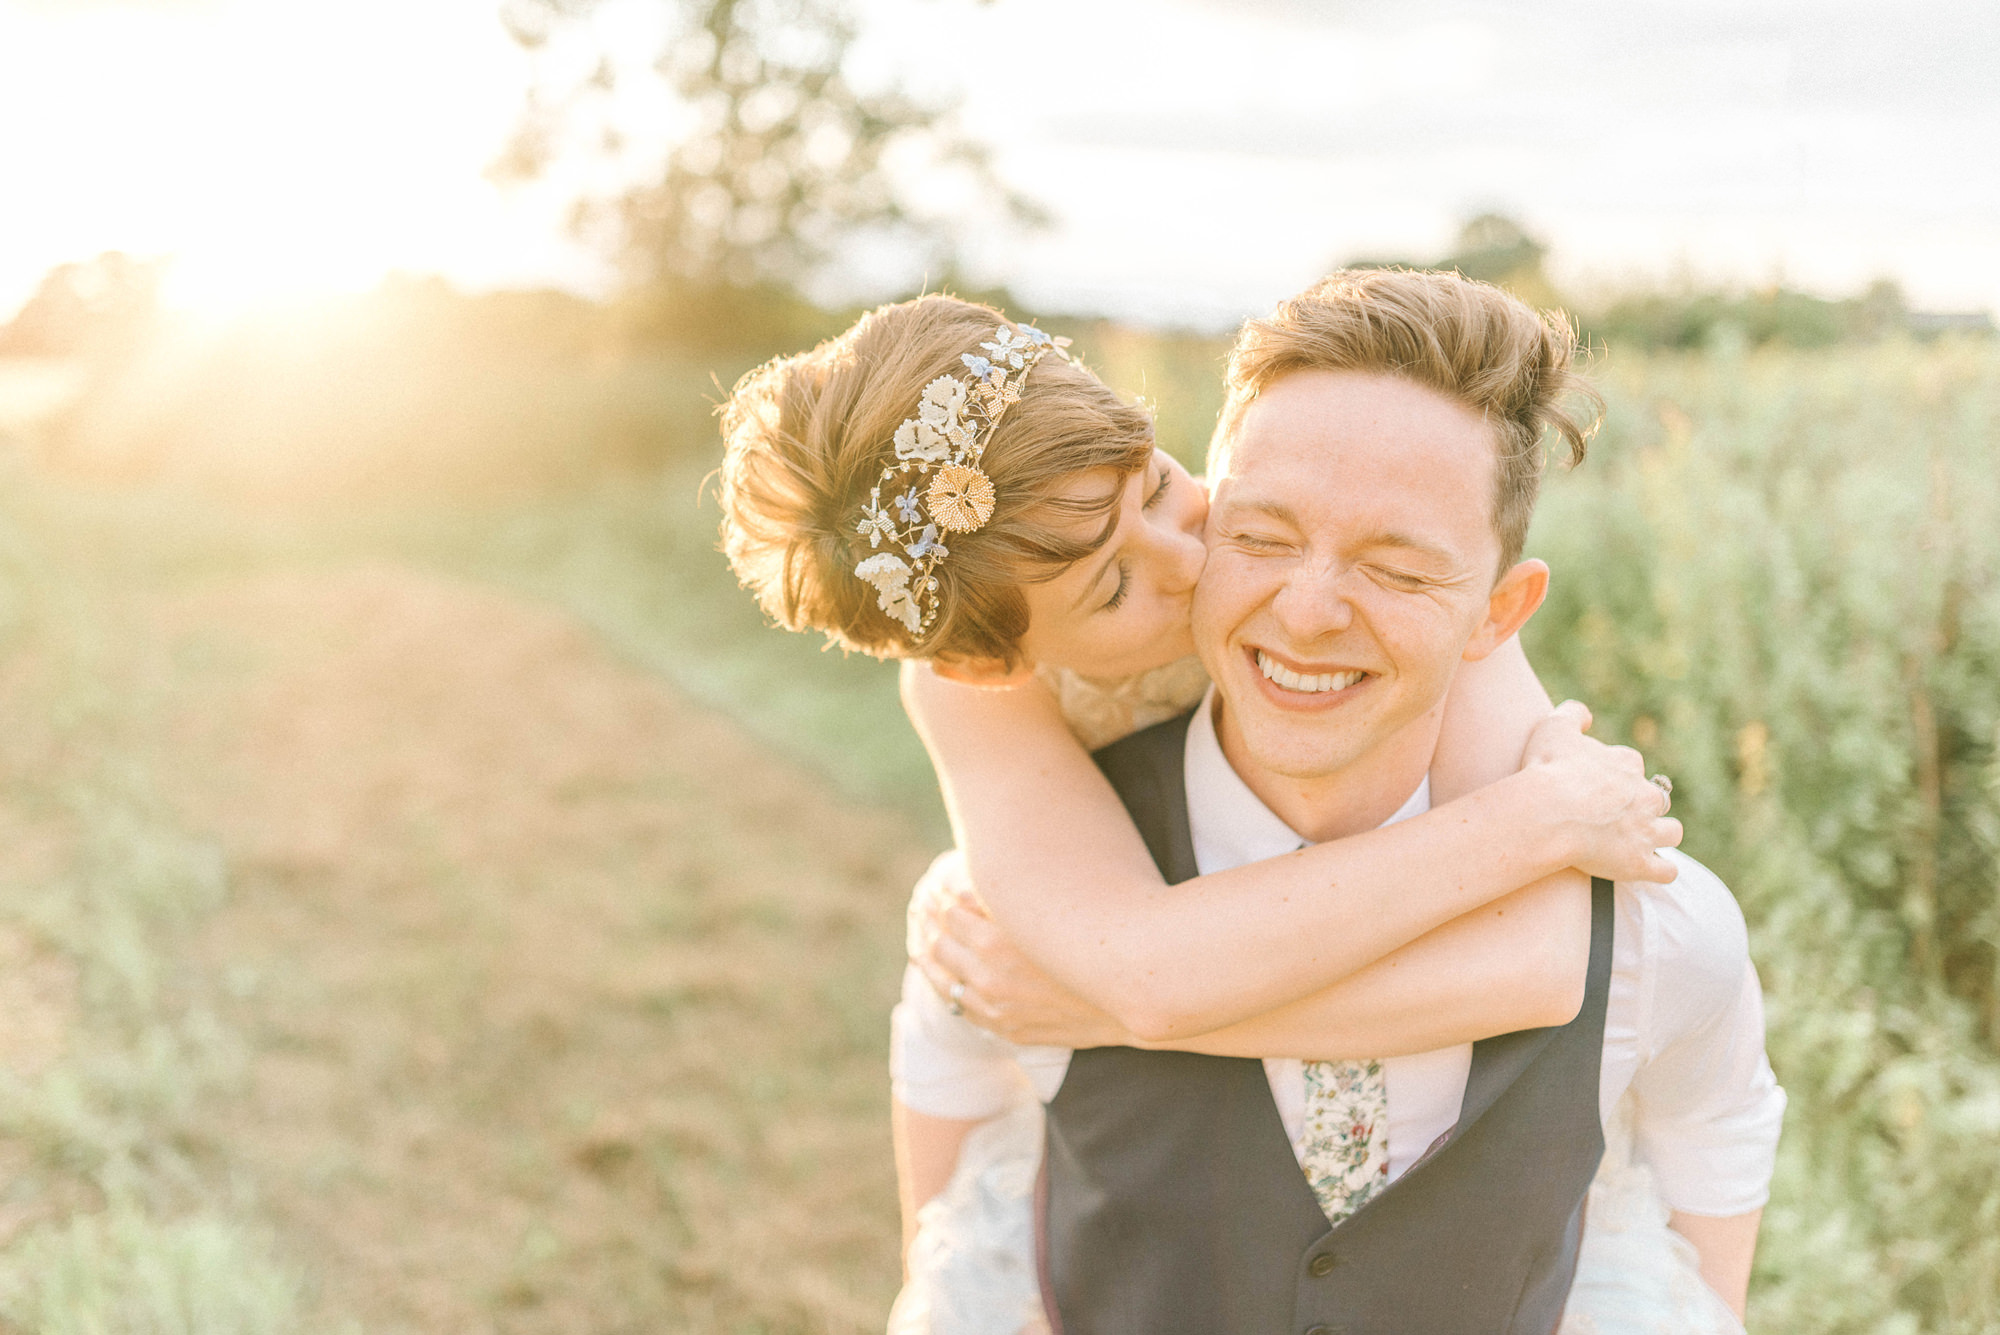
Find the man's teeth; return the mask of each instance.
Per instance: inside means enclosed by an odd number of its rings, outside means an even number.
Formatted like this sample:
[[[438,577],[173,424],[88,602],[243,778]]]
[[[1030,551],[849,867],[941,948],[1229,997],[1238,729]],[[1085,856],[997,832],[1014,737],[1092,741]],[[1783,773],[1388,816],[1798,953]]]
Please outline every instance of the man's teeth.
[[[1292,670],[1259,650],[1256,659],[1263,675],[1285,689],[1305,693],[1322,693],[1342,690],[1358,682],[1365,674],[1358,670],[1316,674],[1302,674]]]

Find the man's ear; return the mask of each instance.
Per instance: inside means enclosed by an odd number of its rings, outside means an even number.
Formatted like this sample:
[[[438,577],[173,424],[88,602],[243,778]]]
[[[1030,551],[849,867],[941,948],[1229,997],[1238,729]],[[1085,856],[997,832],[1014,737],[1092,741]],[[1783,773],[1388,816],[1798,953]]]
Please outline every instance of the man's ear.
[[[1010,667],[1005,660],[991,657],[953,655],[932,658],[929,663],[937,676],[962,684],[976,687],[1001,688],[1022,685],[1032,678],[1032,666],[1023,662]]]
[[[1541,605],[1547,594],[1550,572],[1546,564],[1536,558],[1518,562],[1497,581],[1490,596],[1486,618],[1468,642],[1463,654],[1465,661],[1476,661],[1485,657],[1519,630]]]

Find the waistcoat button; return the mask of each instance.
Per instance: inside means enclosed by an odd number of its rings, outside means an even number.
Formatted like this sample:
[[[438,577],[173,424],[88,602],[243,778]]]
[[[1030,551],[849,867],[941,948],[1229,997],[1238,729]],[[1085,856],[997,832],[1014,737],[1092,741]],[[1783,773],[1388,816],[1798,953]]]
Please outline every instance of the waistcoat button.
[[[1331,1253],[1324,1253],[1313,1258],[1309,1264],[1309,1273],[1314,1277],[1325,1277],[1335,1269],[1338,1263],[1337,1257]]]

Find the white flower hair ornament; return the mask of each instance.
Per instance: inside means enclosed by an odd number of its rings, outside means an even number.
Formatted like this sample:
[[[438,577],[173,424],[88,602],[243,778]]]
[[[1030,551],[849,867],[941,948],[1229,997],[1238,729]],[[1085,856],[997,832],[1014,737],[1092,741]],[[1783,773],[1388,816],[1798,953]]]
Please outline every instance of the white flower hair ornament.
[[[985,443],[1008,407],[1019,401],[1026,376],[1046,354],[1067,360],[1068,338],[1052,338],[1029,325],[1000,326],[980,350],[960,358],[970,373],[967,377],[939,376],[925,387],[916,416],[905,421],[893,435],[895,463],[884,467],[855,528],[875,552],[856,565],[855,576],[875,586],[880,608],[905,628],[914,643],[934,624],[938,607],[936,568],[950,554],[940,535],[977,532],[992,517],[996,499],[992,481],[979,466]]]

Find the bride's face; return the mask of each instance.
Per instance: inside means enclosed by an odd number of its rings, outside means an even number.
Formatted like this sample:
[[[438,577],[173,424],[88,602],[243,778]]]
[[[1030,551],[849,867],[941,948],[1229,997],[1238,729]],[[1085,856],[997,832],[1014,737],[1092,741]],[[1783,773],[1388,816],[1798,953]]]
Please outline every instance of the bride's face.
[[[1208,508],[1206,493],[1172,457],[1156,449],[1148,466],[1131,475],[1093,474],[1079,479],[1079,493],[1098,500],[1111,490],[1119,493],[1116,528],[1101,548],[1052,580],[1023,586],[1031,618],[1020,648],[1028,660],[1098,677],[1127,676],[1168,663],[1193,652],[1189,618],[1192,594],[1206,557],[1202,534]],[[1078,525],[1093,535],[1101,520]]]

